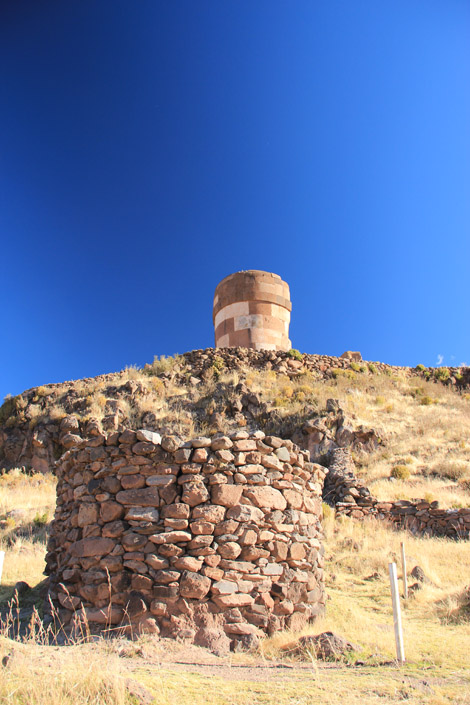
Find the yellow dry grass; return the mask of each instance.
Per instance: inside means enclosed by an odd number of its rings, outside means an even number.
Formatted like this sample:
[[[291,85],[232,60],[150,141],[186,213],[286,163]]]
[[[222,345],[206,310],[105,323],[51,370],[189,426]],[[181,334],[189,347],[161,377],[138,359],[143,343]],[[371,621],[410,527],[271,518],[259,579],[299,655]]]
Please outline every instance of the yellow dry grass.
[[[433,538],[415,538],[372,521],[360,523],[344,518],[337,522],[328,508],[325,520],[325,566],[329,599],[325,618],[303,631],[304,635],[331,629],[358,645],[362,667],[343,663],[327,664],[291,655],[288,648],[299,635],[283,632],[265,640],[259,653],[233,656],[220,660],[211,668],[198,665],[197,660],[185,667],[175,661],[185,660],[184,645],[169,648],[164,642],[148,637],[128,647],[122,647],[119,642],[82,643],[66,647],[45,646],[32,640],[26,643],[13,642],[4,635],[0,637],[0,658],[10,657],[0,673],[0,701],[13,705],[82,705],[99,704],[135,705],[141,703],[164,705],[180,702],[202,705],[307,705],[317,702],[336,704],[339,700],[347,705],[408,702],[433,705],[468,704],[470,692],[470,623],[458,615],[459,597],[469,581],[470,543]],[[402,604],[407,664],[401,668],[393,664],[394,640],[387,567],[390,560],[398,561],[401,540],[405,541],[409,572],[418,563],[433,583]],[[42,580],[45,543],[26,537],[7,544],[3,529],[3,546],[7,546],[4,579],[6,588],[21,578],[33,586]],[[2,509],[24,508],[33,513],[49,508],[54,501],[54,484],[50,477],[41,482],[35,499],[33,481],[16,471],[10,483],[4,479]]]

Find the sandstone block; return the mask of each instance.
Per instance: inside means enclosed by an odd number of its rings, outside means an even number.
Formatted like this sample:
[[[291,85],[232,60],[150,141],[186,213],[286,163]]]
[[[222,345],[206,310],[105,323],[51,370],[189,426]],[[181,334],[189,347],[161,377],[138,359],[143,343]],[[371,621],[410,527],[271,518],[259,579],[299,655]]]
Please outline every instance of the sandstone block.
[[[124,515],[124,511],[123,507],[119,504],[115,502],[111,501],[107,501],[102,503],[100,509],[100,519],[104,522],[110,522],[119,519]]]
[[[143,441],[149,442],[156,446],[161,444],[161,435],[155,432],[147,430],[141,429],[136,432],[136,436],[138,440]]]
[[[281,447],[277,449],[276,448],[275,453],[276,457],[282,462],[285,462],[290,463],[291,461],[291,454],[289,450],[285,447]]]
[[[165,450],[169,452],[173,452],[177,450],[181,444],[181,440],[175,436],[171,436],[167,435],[162,437],[161,441],[161,445]]]
[[[190,515],[190,508],[187,504],[181,503],[175,503],[164,506],[161,511],[162,518],[167,518],[188,519]]]
[[[243,452],[252,451],[257,451],[257,444],[256,440],[244,439],[235,441],[233,445],[234,451],[239,451]]]
[[[169,561],[166,559],[154,554],[150,553],[151,554],[146,554],[145,559],[146,564],[155,570],[159,570],[164,569],[169,567]]]
[[[227,484],[213,486],[211,492],[212,500],[215,504],[224,506],[225,507],[232,507],[239,504],[243,491],[243,487],[237,485]]]
[[[216,455],[217,459],[224,463],[231,463],[234,459],[235,455],[228,450],[218,450],[220,451],[216,451]]]
[[[243,491],[244,496],[251,500],[255,506],[262,508],[282,510],[286,508],[287,504],[286,500],[280,491],[268,486],[263,487],[251,487]]]
[[[103,556],[111,552],[115,545],[115,541],[109,538],[92,537],[79,540],[71,545],[69,550],[72,555],[79,558],[84,557],[99,556]]]
[[[96,523],[98,519],[98,514],[99,508],[96,503],[84,503],[80,505],[78,513],[78,526],[83,527],[92,524]]]
[[[224,571],[218,568],[207,565],[202,568],[202,574],[208,577],[217,582],[221,580],[224,576]]]
[[[124,535],[121,541],[123,545],[127,551],[133,551],[138,550],[145,546],[147,542],[147,537],[143,535],[131,532]]]
[[[192,537],[189,532],[181,531],[170,531],[152,535],[148,537],[151,542],[157,544],[170,544],[191,541]]]
[[[86,608],[85,611],[88,622],[101,625],[112,624],[116,624],[120,623],[124,615],[123,609],[115,605],[108,605],[107,607],[101,608]]]
[[[202,564],[202,559],[200,560],[194,557],[190,556],[182,556],[173,561],[174,568],[182,571],[187,570],[193,572],[198,572],[201,568]]]
[[[168,487],[176,483],[176,477],[172,475],[154,475],[146,477],[146,485],[151,487],[164,488]]]
[[[250,594],[245,594],[235,593],[237,594],[222,595],[214,596],[214,602],[221,607],[227,608],[248,606],[254,603],[254,599]]]
[[[210,522],[201,520],[193,521],[190,525],[192,533],[196,535],[206,535],[214,533],[214,524]]]
[[[211,444],[211,448],[213,451],[226,450],[232,448],[233,444],[230,438],[226,436],[221,436],[212,440]]]
[[[180,593],[182,597],[197,599],[201,599],[206,596],[209,591],[211,584],[211,580],[203,575],[189,571],[184,571],[181,576],[180,585]]]
[[[138,489],[144,487],[146,483],[145,477],[139,474],[134,474],[130,475],[121,477],[121,485],[124,490],[133,489]]]
[[[118,492],[116,498],[117,502],[124,505],[136,505],[144,507],[158,507],[160,500],[158,490],[152,487],[147,488],[136,489]]]
[[[214,582],[211,587],[211,592],[216,595],[224,595],[233,594],[238,592],[238,587],[236,582],[229,581],[225,580],[219,580],[218,582]]]
[[[234,519],[235,521],[260,523],[263,520],[264,516],[263,512],[259,508],[249,505],[239,504],[228,509],[226,515],[228,519]]]
[[[233,560],[239,556],[241,552],[241,546],[237,543],[230,541],[226,543],[219,544],[217,551],[224,559]]]
[[[182,497],[182,501],[192,507],[194,507],[200,504],[209,500],[210,496],[208,491],[204,484],[200,482],[189,482],[184,485],[183,490]]]
[[[207,522],[216,523],[223,521],[225,514],[225,508],[221,506],[215,505],[205,505],[201,506],[198,506],[193,509],[192,516],[194,520],[199,519],[203,520]]]
[[[159,510],[155,508],[147,507],[131,507],[126,511],[125,515],[125,519],[130,520],[139,521],[154,522],[158,522],[159,518]]]
[[[150,605],[150,612],[155,615],[158,616],[164,616],[167,614],[168,610],[167,605],[164,603],[157,600],[152,600],[151,604]]]
[[[284,570],[283,566],[278,563],[269,563],[263,567],[261,571],[263,575],[272,576],[280,576],[283,574]]]
[[[142,590],[148,592],[152,590],[153,585],[153,581],[150,577],[143,575],[133,575],[131,581],[131,585],[133,590]]]
[[[116,521],[107,523],[103,525],[102,530],[102,536],[106,538],[116,538],[120,536],[124,533],[126,526],[122,521],[118,520]]]
[[[240,635],[249,635],[262,636],[263,634],[255,625],[247,623],[243,622],[239,623],[226,624],[224,627],[225,632],[229,634]]]
[[[302,543],[295,542],[290,545],[289,550],[289,557],[294,560],[301,561],[305,559],[307,551],[305,545]]]

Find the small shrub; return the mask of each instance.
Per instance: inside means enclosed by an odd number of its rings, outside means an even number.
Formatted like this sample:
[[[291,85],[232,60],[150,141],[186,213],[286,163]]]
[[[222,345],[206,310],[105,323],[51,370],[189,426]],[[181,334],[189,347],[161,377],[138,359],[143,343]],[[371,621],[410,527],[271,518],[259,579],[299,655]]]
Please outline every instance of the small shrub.
[[[287,356],[294,359],[301,361],[303,360],[303,356],[301,352],[296,349],[292,349],[287,352]]]
[[[447,381],[450,377],[450,372],[448,368],[444,367],[440,368],[437,368],[434,373],[435,378],[440,381],[442,382]]]
[[[332,374],[335,379],[344,378],[349,379],[353,379],[357,378],[355,372],[351,369],[336,368],[332,370]]]
[[[415,370],[421,372],[425,372],[426,368],[423,364],[422,364],[421,363],[416,366]]]
[[[46,525],[48,522],[48,512],[39,513],[39,511],[35,516],[33,520],[33,522],[36,527],[40,527]]]
[[[384,396],[380,396],[380,395],[376,397],[375,402],[377,405],[381,406],[385,404],[386,403],[386,399]]]
[[[17,411],[17,397],[12,397],[11,395],[7,395],[2,406],[0,408],[0,423],[4,422]]]
[[[431,470],[432,475],[445,478],[453,481],[457,481],[468,475],[470,467],[469,463],[454,461],[447,461],[449,462],[438,463],[433,466]]]
[[[212,368],[215,374],[216,379],[224,369],[225,368],[225,364],[224,360],[220,357],[216,356],[213,361],[212,364]]]
[[[428,395],[425,395],[420,398],[419,403],[422,405],[431,405],[438,402],[434,399]]]
[[[43,386],[39,386],[36,390],[36,396],[40,398],[48,396],[52,393],[52,389],[48,389],[47,387]]]
[[[179,364],[181,356],[176,354],[174,357],[167,357],[164,355],[159,356],[155,356],[154,361],[152,365],[150,374],[159,375],[168,373],[172,370]]]
[[[376,366],[372,363],[368,363],[368,368],[371,374],[378,374],[378,370]]]
[[[409,479],[411,474],[409,468],[405,465],[397,465],[392,468],[390,475],[393,478],[399,480],[405,480]]]

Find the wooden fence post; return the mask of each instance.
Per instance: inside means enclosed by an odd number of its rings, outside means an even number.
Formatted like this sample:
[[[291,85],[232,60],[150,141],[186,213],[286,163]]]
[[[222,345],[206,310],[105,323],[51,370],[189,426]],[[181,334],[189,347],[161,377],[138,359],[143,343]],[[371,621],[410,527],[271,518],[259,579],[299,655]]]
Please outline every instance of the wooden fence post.
[[[397,659],[401,666],[405,662],[403,638],[401,615],[399,592],[398,588],[397,569],[395,563],[389,563],[389,571],[391,592],[393,609],[394,625]]]
[[[405,550],[405,546],[404,542],[401,542],[401,547],[402,569],[403,579],[404,595],[404,599],[408,599],[408,593],[407,572],[406,559]]]

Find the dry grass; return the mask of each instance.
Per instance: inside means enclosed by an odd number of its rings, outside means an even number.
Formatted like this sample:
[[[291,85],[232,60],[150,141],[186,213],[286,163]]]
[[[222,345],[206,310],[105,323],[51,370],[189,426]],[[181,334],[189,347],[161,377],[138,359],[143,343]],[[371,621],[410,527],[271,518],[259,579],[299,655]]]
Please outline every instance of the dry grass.
[[[98,645],[76,646],[68,648],[52,647],[43,647],[38,645],[13,643],[5,638],[0,638],[0,656],[11,655],[0,682],[0,702],[5,703],[36,705],[90,705],[94,703],[102,705],[130,705],[137,702],[130,695],[119,658],[114,656]]]
[[[119,642],[82,643],[67,647],[44,646],[37,642],[19,643],[0,636],[0,658],[12,654],[0,680],[0,701],[14,705],[86,704],[97,703],[127,705],[153,701],[158,705],[184,701],[200,705],[309,705],[313,702],[359,704],[410,702],[443,705],[467,703],[470,686],[468,655],[470,648],[470,622],[459,618],[459,598],[469,579],[470,544],[435,538],[417,538],[388,529],[385,525],[373,522],[355,522],[346,518],[335,523],[332,511],[325,510],[325,561],[328,595],[327,616],[303,633],[318,633],[329,628],[357,644],[364,666],[355,668],[343,663],[331,665],[313,661],[301,662],[284,650],[298,636],[285,632],[265,640],[259,654],[234,655],[210,669],[194,665],[183,668],[174,662],[179,660],[164,643],[148,638],[124,648]],[[404,629],[407,664],[402,668],[381,664],[394,658],[394,643],[387,568],[389,560],[398,561],[400,540],[405,540],[409,570],[418,563],[433,582],[404,604]],[[54,481],[50,478],[39,481],[15,470],[10,479],[3,475],[2,506],[6,512],[15,507],[34,513],[49,508],[54,501]],[[19,538],[7,547],[4,578],[7,587],[24,578],[32,586],[41,581],[45,544],[32,538]],[[289,668],[273,669],[268,667],[279,662]],[[184,661],[184,646],[175,645],[172,651],[180,649]]]

